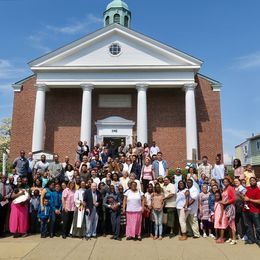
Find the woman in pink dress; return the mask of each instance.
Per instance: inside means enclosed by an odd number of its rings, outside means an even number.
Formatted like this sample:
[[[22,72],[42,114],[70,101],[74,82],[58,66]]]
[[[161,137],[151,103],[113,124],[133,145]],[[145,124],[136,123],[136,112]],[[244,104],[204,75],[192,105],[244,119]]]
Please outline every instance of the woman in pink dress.
[[[224,241],[224,230],[228,228],[230,228],[231,232],[231,238],[226,241],[226,242],[232,244],[230,245],[235,245],[236,243],[236,238],[235,217],[235,208],[236,194],[234,189],[231,185],[232,181],[230,177],[225,177],[223,182],[224,186],[224,190],[222,194],[222,201],[219,202],[215,204],[215,224],[214,225],[216,229],[221,229],[219,238],[216,243],[223,243]],[[223,214],[222,218],[220,218],[220,212],[221,212],[219,204],[221,204],[223,208]],[[222,219],[221,220],[221,223],[217,221],[216,222],[216,218]]]
[[[134,180],[130,185],[130,189],[125,192],[124,194],[123,207],[123,214],[127,213],[126,214],[126,239],[128,240],[137,238],[140,242],[141,240],[141,232],[142,218],[142,214],[144,210],[144,194],[137,189],[137,184]]]
[[[152,169],[151,159],[148,156],[145,160],[144,164],[141,171],[141,179],[143,188],[143,192],[146,193],[148,185],[149,185],[150,181],[154,180],[155,178],[154,173]]]
[[[62,202],[63,210],[62,214],[63,226],[63,233],[62,235],[63,239],[66,239],[70,232],[71,226],[73,220],[74,212],[76,208],[75,201],[74,203],[75,187],[75,183],[71,181],[70,181],[67,186],[68,187],[64,189],[62,193]]]
[[[17,187],[12,194],[11,197],[13,201],[11,205],[11,209],[9,223],[9,228],[15,239],[16,238],[22,236],[26,236],[27,232],[29,228],[29,212],[28,207],[29,195],[22,187],[22,183],[21,178],[17,178]]]
[[[239,178],[240,180],[245,179],[244,170],[243,166],[241,165],[241,161],[238,159],[234,159],[233,163],[233,167],[234,173],[235,178]]]
[[[218,237],[218,240],[217,238],[216,243],[224,243],[224,232],[227,226],[227,223],[228,221],[225,215],[224,214],[224,208],[221,202],[222,200],[222,196],[220,191],[219,190],[215,192],[215,196],[214,213],[214,227],[216,231],[216,237]]]

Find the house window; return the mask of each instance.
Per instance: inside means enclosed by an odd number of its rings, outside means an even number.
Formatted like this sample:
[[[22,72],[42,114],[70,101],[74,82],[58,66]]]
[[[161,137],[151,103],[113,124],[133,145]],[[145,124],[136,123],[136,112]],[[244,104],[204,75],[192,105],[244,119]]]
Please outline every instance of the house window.
[[[119,44],[118,43],[114,43],[110,45],[109,50],[111,54],[115,56],[120,54],[121,50],[121,48]]]
[[[108,24],[109,26],[109,21],[110,19],[108,15],[105,20],[106,27]]]
[[[256,149],[259,153],[260,149],[260,140],[256,141]]]
[[[248,156],[248,147],[249,146],[245,145],[243,150],[245,158],[246,157]]]
[[[128,16],[125,16],[124,19],[124,26],[127,27],[128,27],[129,21],[129,20]]]
[[[115,14],[114,17],[114,23],[120,23],[120,15],[119,14]]]

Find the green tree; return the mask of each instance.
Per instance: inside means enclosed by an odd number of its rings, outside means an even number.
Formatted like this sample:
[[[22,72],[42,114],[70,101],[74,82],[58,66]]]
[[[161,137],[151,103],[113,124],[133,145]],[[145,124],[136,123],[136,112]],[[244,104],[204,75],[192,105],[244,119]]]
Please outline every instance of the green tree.
[[[10,150],[10,146],[11,128],[12,122],[11,118],[5,118],[4,120],[3,118],[0,124],[0,158],[2,158],[2,154],[5,153],[9,154]]]

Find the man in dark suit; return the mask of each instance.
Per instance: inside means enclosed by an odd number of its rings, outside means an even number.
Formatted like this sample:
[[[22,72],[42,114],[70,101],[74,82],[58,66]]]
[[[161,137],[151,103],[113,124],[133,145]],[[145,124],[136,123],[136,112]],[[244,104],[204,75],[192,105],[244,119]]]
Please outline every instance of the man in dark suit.
[[[96,232],[98,221],[98,214],[99,208],[102,204],[102,199],[101,194],[97,189],[97,185],[96,183],[92,183],[90,189],[86,190],[83,196],[83,199],[86,210],[86,238],[88,241],[91,237],[96,238]]]
[[[4,232],[7,230],[6,223],[7,214],[8,214],[9,201],[11,198],[12,190],[13,192],[11,185],[7,184],[6,182],[6,178],[7,177],[4,176],[0,177],[0,237],[4,236]]]
[[[137,161],[137,157],[138,156],[134,155],[132,157],[132,164],[131,173],[135,173],[137,181],[138,180],[140,180],[141,172],[141,167],[139,163]]]

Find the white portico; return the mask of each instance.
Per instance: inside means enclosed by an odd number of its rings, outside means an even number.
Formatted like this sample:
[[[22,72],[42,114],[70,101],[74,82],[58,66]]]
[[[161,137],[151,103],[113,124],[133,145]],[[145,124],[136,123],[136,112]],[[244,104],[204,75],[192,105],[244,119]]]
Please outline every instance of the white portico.
[[[149,123],[147,113],[147,97],[150,89],[158,88],[175,88],[184,89],[186,113],[186,127],[187,159],[192,159],[192,149],[198,150],[197,137],[197,131],[195,91],[196,85],[194,78],[202,63],[197,59],[118,24],[114,23],[64,47],[33,61],[29,64],[37,77],[36,86],[37,90],[34,121],[32,151],[44,150],[44,136],[45,100],[46,90],[59,89],[82,89],[81,127],[79,139],[93,145],[94,138],[93,133],[93,121],[92,100],[93,90],[100,89],[132,89],[136,91],[137,98],[136,103],[132,102],[132,106],[136,106],[136,122],[123,118],[128,121],[128,126],[136,126],[137,140],[143,143],[148,142],[148,127]],[[132,132],[125,135],[128,143],[132,143]],[[101,131],[99,127],[106,123],[96,121],[97,133]],[[108,123],[110,134],[115,126]],[[95,140],[101,140],[99,136],[107,136],[98,133]],[[118,102],[114,102],[113,107],[117,106]],[[118,124],[116,129],[121,129]]]

